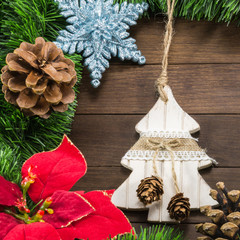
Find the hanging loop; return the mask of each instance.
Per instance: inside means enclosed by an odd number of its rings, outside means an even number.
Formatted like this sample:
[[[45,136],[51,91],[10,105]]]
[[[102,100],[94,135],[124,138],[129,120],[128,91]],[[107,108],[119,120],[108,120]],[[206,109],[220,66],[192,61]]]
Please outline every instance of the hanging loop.
[[[164,89],[164,88],[168,83],[168,59],[169,51],[173,35],[173,14],[174,10],[175,0],[167,0],[168,11],[167,13],[168,17],[168,21],[166,25],[165,30],[164,42],[163,44],[164,48],[162,62],[162,70],[160,75],[156,81],[156,84],[157,90],[161,98],[165,103],[168,101],[168,97]]]

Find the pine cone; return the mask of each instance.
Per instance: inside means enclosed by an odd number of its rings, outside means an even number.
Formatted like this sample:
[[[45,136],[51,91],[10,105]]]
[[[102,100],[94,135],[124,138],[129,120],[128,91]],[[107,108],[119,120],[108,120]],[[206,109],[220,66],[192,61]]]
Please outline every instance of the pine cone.
[[[183,193],[178,193],[173,197],[172,197],[168,205],[167,210],[169,211],[170,217],[171,218],[181,222],[182,221],[189,217],[190,213],[190,207],[189,198],[185,198],[183,195]]]
[[[152,176],[153,177],[148,177],[142,180],[138,187],[137,191],[137,195],[140,201],[146,205],[150,204],[155,201],[159,201],[161,199],[161,195],[164,193],[163,188],[163,181],[160,177]]]
[[[65,112],[68,108],[68,104],[73,102],[76,94],[72,88],[75,84],[77,80],[74,63],[70,60],[65,58],[61,49],[57,48],[55,44],[51,42],[45,42],[43,38],[40,37],[35,40],[35,44],[31,44],[26,42],[21,43],[19,48],[15,49],[14,53],[9,53],[6,58],[7,65],[2,68],[2,73],[1,80],[3,84],[2,90],[4,91],[6,101],[19,107],[25,113],[28,115],[38,115],[47,119],[52,111]]]
[[[210,196],[220,204],[220,209],[214,209],[210,206],[204,206],[200,208],[201,213],[202,213],[209,217],[212,221],[212,223],[203,223],[196,225],[196,230],[202,234],[206,235],[206,239],[214,240],[235,239],[233,240],[239,239],[237,235],[240,235],[240,211],[239,213],[240,207],[240,191],[236,190],[228,191],[223,182],[218,182],[216,185],[220,191],[212,190],[210,192]],[[204,237],[199,237],[198,240],[204,239]]]

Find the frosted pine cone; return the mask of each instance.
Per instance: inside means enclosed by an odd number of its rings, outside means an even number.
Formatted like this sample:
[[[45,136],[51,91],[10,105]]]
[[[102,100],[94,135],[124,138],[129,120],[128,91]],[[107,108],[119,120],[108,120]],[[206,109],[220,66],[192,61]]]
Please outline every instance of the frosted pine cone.
[[[138,187],[137,191],[137,195],[140,201],[144,203],[146,205],[150,204],[155,201],[159,201],[160,200],[163,193],[164,193],[163,188],[163,181],[162,179],[158,177],[152,176],[153,177],[148,177],[142,180]]]
[[[183,195],[183,193],[178,193],[173,197],[172,197],[168,205],[167,210],[169,211],[170,217],[171,218],[181,222],[182,221],[189,217],[190,213],[190,207],[189,198],[185,198]]]
[[[64,57],[62,50],[58,48],[53,42],[45,42],[43,38],[40,37],[35,40],[35,44],[31,44],[26,42],[21,43],[19,48],[15,49],[14,53],[9,53],[6,58],[7,65],[2,68],[2,73],[1,80],[3,84],[2,90],[4,91],[6,101],[17,106],[27,115],[38,115],[44,118],[48,118],[52,111],[65,112],[68,108],[68,104],[74,102],[75,94],[73,87],[77,80],[74,63],[70,60]]]

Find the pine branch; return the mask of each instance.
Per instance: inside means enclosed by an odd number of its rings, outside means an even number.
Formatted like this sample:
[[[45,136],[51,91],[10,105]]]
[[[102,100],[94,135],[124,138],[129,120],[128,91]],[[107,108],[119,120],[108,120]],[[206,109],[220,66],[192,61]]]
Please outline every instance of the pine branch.
[[[9,48],[14,49],[18,47],[21,42],[25,41],[33,43],[37,37],[42,36],[48,41],[54,41],[57,35],[58,35],[58,31],[65,28],[66,23],[64,18],[60,15],[57,3],[52,0],[7,0],[2,3],[2,13],[3,18],[1,27],[1,31],[5,37],[5,39],[1,40],[0,44],[4,44]]]
[[[235,22],[239,25],[240,23],[240,1],[236,0],[227,0],[229,1],[221,0],[176,0],[174,15],[176,17],[183,17],[190,20],[199,20],[204,19],[209,21],[224,22],[228,23]],[[167,13],[167,0],[147,0],[151,10],[154,13]],[[128,0],[126,1],[130,3],[140,3],[144,0]],[[115,0],[115,3],[122,3],[126,0]]]
[[[130,234],[121,235],[117,236],[116,240],[182,240],[184,239],[183,234],[183,232],[178,231],[180,230],[175,230],[174,228],[166,226],[167,225],[162,226],[158,225],[160,226],[154,226],[146,228],[142,228],[141,226],[141,231],[140,233],[136,235]],[[109,238],[106,240],[112,239],[110,235]]]
[[[14,106],[6,102],[4,98],[4,94],[0,92],[0,133],[0,142],[6,146],[10,146],[1,153],[10,156],[10,163],[8,157],[4,157],[0,158],[0,166],[7,166],[4,169],[4,176],[7,176],[7,179],[17,182],[21,177],[21,167],[23,162],[35,153],[54,149],[61,141],[64,133],[66,134],[70,133],[70,128],[74,115],[77,104],[77,100],[75,99],[74,103],[70,104],[68,110],[63,113],[54,112],[49,119],[44,119],[37,117],[27,117],[18,109]],[[78,78],[78,82],[81,78],[81,73],[82,69],[81,62],[81,56],[76,54],[68,57],[75,62]],[[73,87],[77,93],[78,86]],[[12,149],[17,149],[17,155]],[[15,175],[17,179],[14,179]],[[6,152],[9,151],[9,154]]]
[[[68,111],[61,113],[56,112],[52,114],[50,118],[46,120],[38,117],[27,117],[18,109],[5,101],[4,96],[1,90],[2,85],[0,82],[0,143],[3,148],[0,148],[0,167],[1,165],[0,175],[3,175],[7,179],[19,183],[21,176],[21,167],[23,162],[35,153],[55,149],[57,145],[61,142],[64,133],[69,134],[71,125],[77,104],[76,98],[74,103],[70,104]],[[22,40],[33,43],[36,37],[41,36],[50,41],[55,40],[59,30],[65,28],[65,19],[59,15],[58,5],[53,0],[8,0],[4,1],[0,1],[0,16],[1,18],[0,25],[2,36],[0,33],[0,68],[4,67],[6,54],[11,52],[21,44]],[[82,56],[75,54],[70,56],[66,56],[75,62],[78,80],[80,83],[82,72]],[[73,88],[77,92],[77,85]]]
[[[21,177],[19,173],[18,163],[20,159],[20,155],[18,149],[13,150],[8,146],[2,143],[0,143],[0,167],[1,165],[0,171],[0,175],[7,179],[7,180],[15,182],[20,183],[21,179]]]
[[[117,240],[160,240],[183,240],[183,232],[178,231],[180,230],[175,230],[174,228],[166,226],[167,225],[162,226],[158,225],[160,226],[154,226],[147,228],[142,228],[141,226],[141,231],[138,235],[137,233],[137,238],[132,234],[122,235],[124,236],[118,236]]]

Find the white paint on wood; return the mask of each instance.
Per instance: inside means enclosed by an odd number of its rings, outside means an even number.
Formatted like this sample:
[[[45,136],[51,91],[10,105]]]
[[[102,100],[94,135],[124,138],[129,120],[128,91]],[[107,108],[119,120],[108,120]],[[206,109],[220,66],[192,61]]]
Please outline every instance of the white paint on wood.
[[[143,206],[145,205],[138,200],[136,191],[138,186],[143,178],[153,175],[153,163],[152,158],[146,157],[147,151],[144,151],[145,155],[140,151],[135,154],[130,150],[122,159],[121,164],[132,171],[128,179],[117,189],[113,195],[112,200],[116,206],[127,209],[144,209],[149,208],[148,221],[155,222],[174,222],[174,220],[170,219],[167,209],[168,204],[170,200],[176,193],[172,178],[172,167],[171,158],[165,156],[168,152],[164,155],[160,154],[156,159],[156,163],[159,175],[162,177],[164,185],[164,194],[161,201],[152,204],[148,206]],[[181,108],[173,97],[171,89],[168,86],[164,88],[168,95],[168,102],[164,103],[160,98],[147,115],[136,125],[136,131],[142,135],[154,132],[163,134],[167,131],[171,133],[176,132],[180,132],[180,135],[186,135],[185,131],[192,133],[199,131],[200,127],[196,121],[186,113]],[[199,173],[197,170],[212,166],[212,159],[203,152],[187,152],[190,157],[184,157],[186,154],[179,158],[175,157],[175,169],[179,186],[185,197],[189,197],[192,210],[204,205],[216,205],[216,202],[209,196],[210,188]]]
[[[190,132],[191,134],[196,132],[200,130],[199,124],[191,117],[186,113],[183,110],[178,104],[175,99],[169,86],[166,86],[164,89],[168,96],[168,101],[169,102],[165,103],[159,98],[156,103],[146,116],[136,125],[136,131],[139,133],[143,132],[156,131],[160,131],[168,129],[169,130],[181,130]],[[183,119],[183,114],[184,116],[184,122]],[[166,126],[164,125],[166,121]]]

